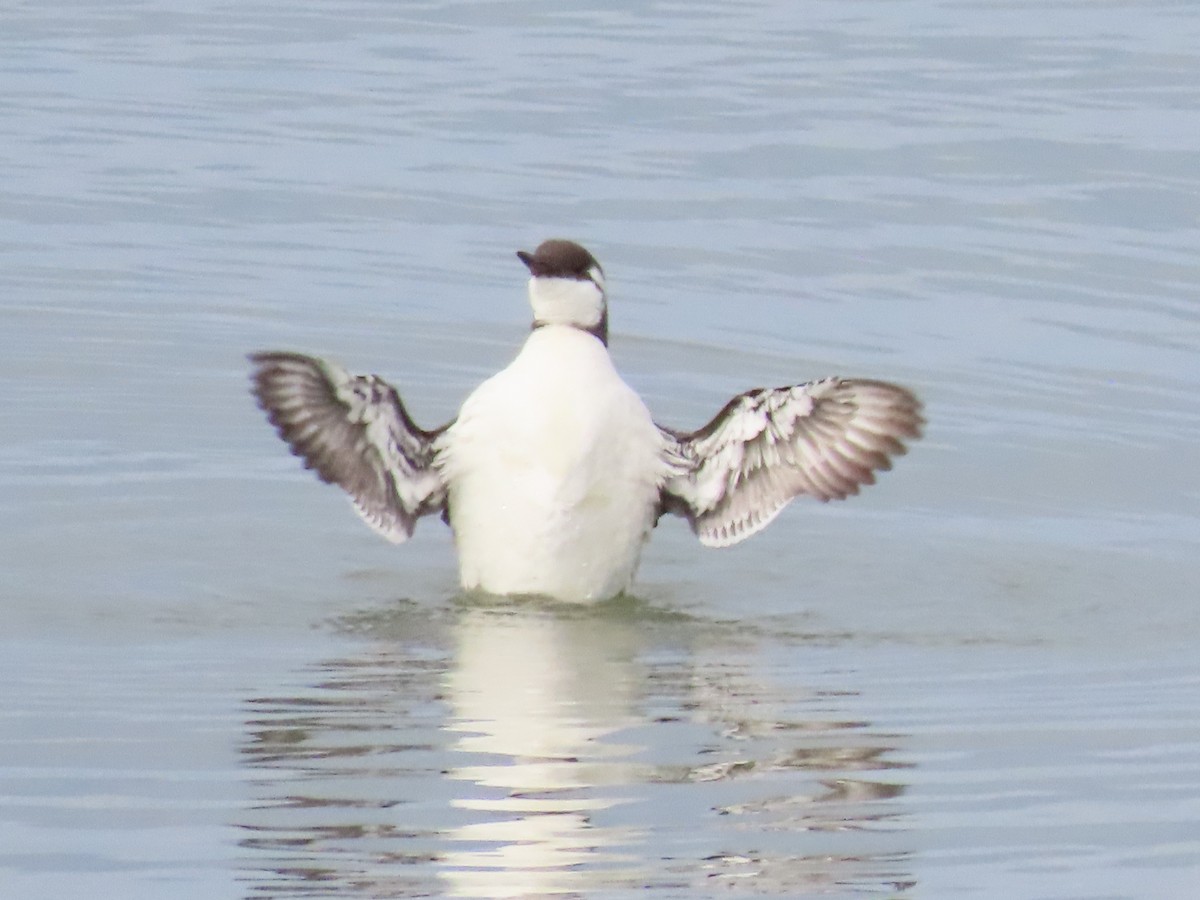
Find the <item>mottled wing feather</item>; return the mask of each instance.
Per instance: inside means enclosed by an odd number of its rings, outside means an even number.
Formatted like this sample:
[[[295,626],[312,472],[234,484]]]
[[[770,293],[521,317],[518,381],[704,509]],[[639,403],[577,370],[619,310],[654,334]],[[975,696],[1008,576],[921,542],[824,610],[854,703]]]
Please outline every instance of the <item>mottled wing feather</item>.
[[[862,485],[874,484],[875,472],[891,468],[891,457],[905,453],[904,440],[920,437],[923,421],[920,401],[905,388],[879,381],[829,378],[800,385],[748,391],[733,398],[706,427],[689,434],[662,429],[671,473],[663,485],[662,510],[685,516],[703,544],[728,547],[762,530],[795,497],[803,493],[825,501],[855,495]]]
[[[347,492],[356,510],[369,525],[392,542],[401,543],[410,537],[420,516],[445,510],[445,487],[434,463],[436,437],[444,428],[430,433],[419,428],[409,417],[394,387],[376,376],[354,376],[334,363],[294,353],[266,352],[251,355],[253,392],[279,434],[295,454],[325,482],[337,484]]]

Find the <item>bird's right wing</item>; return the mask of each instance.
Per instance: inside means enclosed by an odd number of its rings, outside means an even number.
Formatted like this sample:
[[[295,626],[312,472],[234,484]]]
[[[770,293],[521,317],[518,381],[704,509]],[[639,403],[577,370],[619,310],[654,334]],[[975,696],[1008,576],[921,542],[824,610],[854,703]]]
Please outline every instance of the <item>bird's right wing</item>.
[[[694,433],[681,433],[659,426],[664,438],[664,457],[670,473],[661,489],[662,511],[685,516],[702,543],[715,547],[733,545],[761,530],[795,497],[805,493],[823,501],[856,495],[861,486],[874,483],[874,472],[891,468],[891,457],[905,453],[904,440],[920,437],[922,427],[921,404],[909,390],[889,383],[862,379],[829,378],[782,388],[751,390],[732,398],[710,423]]]
[[[294,353],[264,352],[249,356],[254,366],[252,391],[282,439],[325,482],[337,484],[347,492],[356,510],[368,524],[393,543],[402,543],[412,535],[418,517],[445,510],[446,487],[434,463],[436,438],[445,428],[430,432],[420,429],[408,415],[394,387],[376,376],[355,376],[331,362]]]

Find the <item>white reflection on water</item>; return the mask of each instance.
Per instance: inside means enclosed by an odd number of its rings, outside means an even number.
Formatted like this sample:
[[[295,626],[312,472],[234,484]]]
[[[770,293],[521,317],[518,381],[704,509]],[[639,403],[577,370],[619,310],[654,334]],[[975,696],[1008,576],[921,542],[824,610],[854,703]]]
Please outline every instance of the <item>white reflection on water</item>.
[[[634,621],[541,615],[494,615],[485,610],[469,609],[457,621],[455,667],[446,675],[447,698],[453,713],[446,730],[457,736],[452,746],[481,762],[454,768],[448,777],[466,783],[454,806],[485,814],[447,835],[456,847],[443,854],[441,871],[453,896],[502,897],[565,892],[580,887],[579,867],[607,867],[623,858],[605,849],[639,840],[642,829],[593,825],[593,816],[623,801],[609,790],[641,780],[630,758],[638,748],[608,739],[617,732],[638,722],[636,702],[640,694],[639,636]]]
[[[896,737],[840,709],[856,692],[776,685],[754,660],[765,639],[738,626],[721,626],[620,603],[597,610],[464,605],[442,614],[403,609],[371,614],[343,624],[368,637],[360,657],[323,662],[311,687],[292,696],[253,699],[244,756],[259,792],[254,811],[238,825],[252,882],[273,896],[301,895],[315,881],[341,893],[379,896],[434,890],[458,897],[542,896],[672,885],[698,890],[754,878],[755,892],[786,896],[798,889],[850,885],[897,892],[912,884],[900,799],[904,792]]]

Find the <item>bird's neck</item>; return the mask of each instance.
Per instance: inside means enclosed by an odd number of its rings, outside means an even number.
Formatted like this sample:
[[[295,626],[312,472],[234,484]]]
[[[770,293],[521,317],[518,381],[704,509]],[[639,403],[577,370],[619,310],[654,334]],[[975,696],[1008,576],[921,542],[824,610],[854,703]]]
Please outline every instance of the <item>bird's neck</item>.
[[[535,277],[530,279],[529,296],[533,314],[532,330],[548,326],[568,326],[591,334],[607,347],[608,340],[608,317],[605,296],[596,284],[590,280],[579,280],[564,278]]]

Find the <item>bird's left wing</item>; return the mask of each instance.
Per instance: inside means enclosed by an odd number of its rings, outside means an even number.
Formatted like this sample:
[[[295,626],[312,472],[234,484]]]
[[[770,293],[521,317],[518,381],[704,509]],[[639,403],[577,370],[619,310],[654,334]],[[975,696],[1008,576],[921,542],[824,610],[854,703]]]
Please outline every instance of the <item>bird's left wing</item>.
[[[376,376],[355,376],[332,362],[292,353],[266,351],[249,356],[254,366],[252,390],[282,439],[324,481],[342,486],[363,519],[391,542],[402,543],[412,535],[418,517],[445,510],[446,487],[434,463],[436,438],[446,427],[432,432],[420,429],[408,415],[394,387]]]
[[[862,485],[875,483],[874,472],[891,468],[891,457],[905,453],[904,440],[920,437],[923,421],[920,401],[907,389],[885,382],[857,379],[828,378],[795,386],[748,391],[733,398],[708,425],[693,433],[682,433],[662,428],[669,473],[661,489],[661,510],[686,517],[703,544],[720,547],[735,544],[761,530],[796,496],[805,493],[824,501],[856,495]]]

